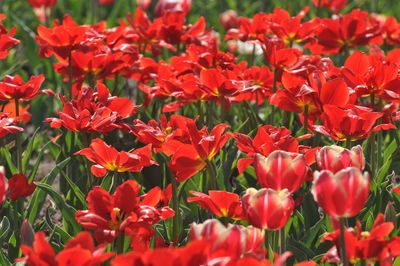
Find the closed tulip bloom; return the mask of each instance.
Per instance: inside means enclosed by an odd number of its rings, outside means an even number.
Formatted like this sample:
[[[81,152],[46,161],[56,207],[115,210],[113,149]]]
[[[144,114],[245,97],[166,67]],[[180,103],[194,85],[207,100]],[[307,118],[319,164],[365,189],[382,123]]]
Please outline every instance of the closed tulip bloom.
[[[340,147],[341,146],[332,145],[323,147],[320,151],[316,153],[316,159],[318,166],[320,170],[328,170],[334,173],[339,171],[348,167],[355,167],[362,171],[365,166],[365,159],[361,145],[354,146],[351,150]]]
[[[247,219],[251,225],[256,226],[254,227],[270,230],[279,230],[286,224],[292,213],[295,206],[294,201],[290,195],[289,191],[286,189],[280,191],[276,191],[272,189],[262,189],[258,191],[253,188],[248,188],[243,198],[243,205],[247,215]]]
[[[314,174],[314,182],[311,190],[315,200],[328,215],[340,218],[351,217],[356,215],[360,212],[368,198],[370,186],[369,174],[365,171],[364,175],[358,168],[353,167],[349,167],[333,174],[331,171],[324,170],[320,172],[316,171]]]
[[[215,219],[210,219],[201,224],[192,224],[189,232],[191,241],[207,240],[211,245],[211,252],[216,253],[224,251],[234,260],[245,257],[249,257],[261,259],[265,257],[266,251],[263,247],[262,242],[263,244],[265,238],[264,231],[250,226],[246,227],[239,225],[228,224],[226,227],[222,223]]]
[[[298,155],[294,154],[294,159],[291,153],[279,150],[273,152],[267,157],[262,156],[261,154],[257,154],[254,163],[255,172],[259,183],[266,188],[271,188],[278,191],[285,189],[292,193],[298,190],[305,180],[310,169],[307,164],[305,157],[302,155]]]

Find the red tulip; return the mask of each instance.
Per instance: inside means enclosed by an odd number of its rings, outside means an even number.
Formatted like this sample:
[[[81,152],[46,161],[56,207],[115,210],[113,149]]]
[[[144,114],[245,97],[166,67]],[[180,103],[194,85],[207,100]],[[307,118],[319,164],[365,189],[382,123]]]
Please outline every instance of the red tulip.
[[[347,228],[345,232],[346,246],[347,254],[350,262],[355,264],[357,262],[361,260],[379,261],[381,265],[392,265],[392,260],[400,255],[400,237],[389,237],[394,228],[393,222],[384,222],[384,215],[380,213],[376,219],[370,231],[362,231],[361,225],[358,220],[356,224],[356,228]],[[322,241],[330,241],[335,244],[325,255],[323,259],[324,261],[333,262],[340,262],[340,258],[338,256],[338,252],[340,245],[340,234],[339,229],[331,233],[327,233],[322,239]]]
[[[307,21],[303,23],[301,21],[307,13],[310,7],[306,6],[300,11],[298,15],[291,17],[288,11],[284,9],[279,8],[275,8],[271,16],[271,22],[270,26],[272,32],[280,38],[286,45],[291,46],[295,43],[306,41],[312,37],[318,29],[319,23],[317,19],[313,20]]]
[[[291,135],[291,131],[284,127],[277,128],[271,125],[259,126],[258,131],[253,139],[245,134],[239,133],[234,133],[233,137],[238,143],[238,149],[251,158],[245,158],[239,159],[237,165],[239,173],[242,173],[249,165],[253,164],[256,158],[256,154],[260,154],[267,157],[269,155],[274,151],[279,150],[288,152],[292,157],[300,153],[304,153],[308,164],[311,164],[315,162],[315,158],[313,149],[307,149],[310,147],[299,145],[299,140],[307,138],[312,135],[304,135],[296,138]]]
[[[326,170],[319,172],[317,170],[314,174],[314,180],[312,188],[312,193],[316,202],[320,205],[325,212],[331,216],[340,218],[345,217],[351,217],[357,215],[362,209],[368,198],[370,186],[369,174],[365,171],[364,175],[358,168],[352,167],[348,167],[348,168],[341,170],[335,174]]]
[[[337,13],[345,7],[347,3],[347,0],[312,0],[315,6],[322,6],[334,12],[335,13]]]
[[[65,245],[64,249],[56,255],[51,245],[46,241],[44,232],[39,232],[35,234],[35,238],[32,246],[24,245],[21,246],[21,250],[25,257],[15,260],[18,262],[24,262],[28,265],[45,265],[49,266],[64,265],[89,265],[96,266],[107,260],[115,254],[112,252],[105,252],[106,246],[103,244],[96,247],[90,232],[80,232],[75,237],[70,239]]]
[[[310,170],[303,155],[297,155],[294,159],[288,152],[282,151],[274,151],[267,157],[257,154],[255,157],[254,166],[258,182],[259,182],[262,187],[267,188],[271,188],[278,191],[286,189],[291,193],[297,191],[306,179],[307,174]]]
[[[245,219],[241,202],[240,201],[239,195],[225,191],[214,191],[210,190],[208,193],[209,195],[199,192],[193,191],[189,192],[196,197],[186,199],[189,202],[197,202],[199,205],[208,210],[217,216],[224,217],[228,217],[237,220],[241,220]]]
[[[251,40],[260,40],[264,39],[264,36],[268,33],[269,27],[268,19],[268,15],[264,13],[256,13],[252,19],[243,17],[239,18],[239,29],[231,29],[228,31],[225,39],[233,39],[237,40],[238,39],[244,42]]]
[[[325,105],[323,108],[324,112],[320,117],[324,125],[313,125],[312,127],[315,131],[328,136],[336,140],[345,141],[349,140],[352,141],[365,138],[375,131],[397,128],[391,124],[381,124],[374,127],[375,122],[382,116],[382,113],[374,112],[367,108],[361,106],[349,105],[344,108],[340,108],[333,105]]]
[[[35,8],[48,7],[52,7],[56,4],[57,0],[28,0],[28,1],[31,6]]]
[[[374,95],[375,98],[379,98],[388,101],[399,102],[400,96],[400,92],[399,88],[400,84],[400,80],[398,77],[398,65],[391,60],[387,60],[383,64],[383,60],[377,59],[377,55],[375,54],[368,55],[362,52],[356,51],[349,56],[346,60],[344,66],[340,71],[349,87],[356,92],[357,96],[364,97]]]
[[[135,135],[138,140],[139,141],[144,144],[151,144],[155,151],[162,151],[168,155],[170,155],[168,147],[164,150],[163,147],[165,143],[172,139],[177,140],[184,142],[189,142],[189,138],[186,125],[186,121],[191,120],[192,119],[178,115],[171,115],[171,116],[168,122],[165,115],[161,115],[159,122],[154,120],[150,120],[147,124],[138,119],[133,121],[133,126],[130,132]]]
[[[79,89],[78,92],[77,99],[69,101],[67,101],[65,96],[60,96],[62,102],[64,106],[62,111],[57,112],[61,118],[49,118],[45,119],[46,122],[50,122],[50,126],[56,128],[64,127],[69,130],[76,132],[94,133],[94,132],[103,134],[118,128],[128,128],[121,120],[130,117],[138,111],[138,107],[134,105],[132,101],[127,98],[117,97],[111,96],[111,95],[105,85],[101,83],[97,83],[97,93],[91,88]]]
[[[190,136],[190,144],[183,143],[179,141],[172,140],[165,144],[169,146],[168,154],[173,154],[171,159],[168,164],[169,167],[176,177],[179,182],[185,181],[197,173],[203,170],[206,166],[208,161],[211,161],[225,144],[228,139],[228,135],[224,132],[228,125],[222,124],[216,125],[208,135],[206,126],[199,131],[193,120],[186,121],[189,138]]]
[[[243,207],[246,213],[247,219],[251,225],[256,226],[254,227],[270,230],[278,230],[284,226],[285,226],[293,211],[295,206],[294,201],[287,189],[277,191],[267,188],[262,189],[258,191],[253,188],[249,188],[246,192],[242,199],[243,203]]]
[[[325,146],[319,150],[316,154],[316,159],[318,166],[319,170],[328,170],[334,173],[339,171],[348,167],[357,167],[360,171],[364,170],[365,164],[365,159],[363,153],[362,147],[359,145],[353,147],[349,150],[335,145]]]
[[[192,0],[159,0],[155,8],[155,17],[160,17],[164,15],[165,13],[170,12],[181,11],[186,15],[189,13],[192,5]]]
[[[191,241],[207,240],[210,244],[211,248],[210,253],[216,253],[223,252],[232,259],[236,260],[242,257],[251,257],[260,259],[264,257],[266,250],[262,248],[264,239],[264,232],[260,229],[249,226],[247,227],[229,224],[226,227],[217,220],[213,219],[210,219],[201,224],[193,224],[190,229],[189,233]]]
[[[9,118],[13,118],[16,123],[20,122],[27,123],[29,122],[31,118],[31,114],[28,111],[30,105],[26,105],[24,108],[22,105],[19,105],[19,116],[16,116],[15,109],[15,103],[11,102],[9,102],[4,105],[3,112],[7,114]]]
[[[11,133],[21,132],[25,130],[24,129],[13,125],[15,120],[12,118],[10,118],[6,115],[2,113],[0,113],[0,138],[1,138]]]
[[[13,38],[16,32],[16,27],[12,28],[11,30],[7,30],[3,24],[0,24],[0,59],[2,59],[6,58],[9,53],[8,50],[18,43],[20,43],[20,41],[14,38]],[[0,21],[4,20],[7,17],[3,14],[0,14]]]
[[[304,46],[309,49],[310,49],[313,54],[336,54],[355,47],[369,44],[373,39],[380,34],[380,25],[376,20],[372,20],[367,12],[355,9],[350,13],[337,16],[336,19],[327,18],[318,20],[321,28],[316,33],[316,38]]]
[[[160,189],[149,191],[143,199],[138,197],[140,189],[138,183],[132,180],[128,180],[116,188],[115,192],[112,196],[105,190],[98,186],[94,187],[89,193],[87,197],[88,205],[88,210],[81,210],[76,212],[75,217],[78,222],[86,229],[95,229],[95,237],[100,242],[112,242],[119,234],[123,233],[126,235],[134,235],[143,228],[147,230],[151,230],[150,226],[160,221],[169,218],[175,214],[169,207],[162,206]]]
[[[87,43],[85,45],[83,41],[87,38],[86,34],[90,28],[87,26],[80,26],[73,20],[71,16],[67,15],[63,17],[62,25],[55,21],[53,28],[48,28],[42,25],[37,28],[38,36],[36,36],[36,40],[40,46],[39,55],[42,56],[49,57],[53,54],[62,60],[66,60],[71,52],[71,51],[79,49],[87,48]]]
[[[231,10],[227,10],[220,14],[219,19],[220,24],[222,25],[225,30],[228,30],[232,28],[238,28],[239,24],[239,20],[238,15],[236,11],[229,9]]]
[[[132,152],[127,152],[123,151],[119,152],[113,147],[107,144],[101,139],[97,138],[92,141],[89,148],[85,148],[75,153],[75,155],[83,155],[87,157],[87,159],[95,163],[97,163],[91,167],[91,172],[97,177],[102,177],[106,175],[107,171],[122,172],[138,172],[142,171],[143,167],[156,163],[150,159],[152,158],[151,145],[150,145],[137,149]]]
[[[99,0],[97,1],[101,4],[110,4],[114,3],[114,0]]]
[[[0,100],[3,101],[17,100],[22,101],[27,101],[32,99],[40,95],[43,91],[38,91],[41,85],[45,79],[44,75],[32,76],[30,80],[25,83],[19,75],[14,76],[6,76],[2,82],[0,82]]]
[[[9,186],[8,193],[10,193],[9,196],[10,199],[17,199],[24,198],[29,196],[33,193],[36,188],[36,186],[33,182],[29,183],[27,178],[24,174],[20,173],[22,174],[16,174],[11,177],[8,181]]]
[[[152,2],[152,0],[136,0],[136,4],[138,8],[139,7],[141,9],[145,9],[149,8]]]

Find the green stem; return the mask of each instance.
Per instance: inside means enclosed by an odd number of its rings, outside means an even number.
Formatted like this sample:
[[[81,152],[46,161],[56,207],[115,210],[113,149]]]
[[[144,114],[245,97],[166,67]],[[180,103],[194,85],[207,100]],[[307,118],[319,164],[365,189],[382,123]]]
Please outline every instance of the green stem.
[[[381,165],[382,152],[383,140],[382,131],[378,131],[377,133],[376,131],[377,139],[377,145],[376,149],[377,153],[377,169],[380,169]],[[378,107],[378,112],[382,112],[382,101],[383,100],[379,99],[377,109]],[[381,124],[382,122],[382,118],[379,118],[378,120],[378,124]]]
[[[202,126],[204,122],[203,116],[202,103],[202,101],[201,100],[198,100],[196,103],[198,115],[199,117],[199,121]]]
[[[285,227],[284,227],[280,229],[279,230],[279,255],[281,255],[285,252],[286,248],[286,244],[285,231]]]
[[[119,186],[124,182],[121,181],[123,181],[121,176],[119,176],[117,171],[114,171],[113,174],[113,178],[112,183],[111,190],[114,194],[115,191],[118,187]]]
[[[225,120],[225,105],[224,107],[225,100],[223,95],[220,96],[221,108],[221,122],[222,124]]]
[[[316,17],[320,17],[321,5],[321,0],[318,0],[317,10],[316,13]]]
[[[19,173],[21,173],[23,172],[22,165],[22,147],[21,132],[17,132],[15,136],[15,139],[17,151],[17,165]],[[15,99],[15,113],[17,118],[19,118],[20,115],[19,110],[19,103],[18,99]]]
[[[277,89],[277,85],[276,87],[277,81],[277,70],[275,67],[274,71],[273,86],[273,93],[275,93]],[[269,119],[269,123],[272,124],[273,124],[274,120],[275,106],[273,105],[271,105],[271,111]]]
[[[72,81],[73,77],[72,62],[72,51],[69,51],[68,58],[68,87],[66,93],[65,91],[65,95],[68,99],[69,97],[69,95],[72,94]]]
[[[249,62],[249,66],[253,66],[254,65],[255,55],[256,48],[256,44],[253,44],[253,47]]]
[[[211,162],[207,160],[207,164],[206,167],[209,178],[209,187],[208,185],[209,190],[217,190],[217,183],[215,170]]]
[[[120,95],[115,93],[119,92],[118,91],[118,83],[119,79],[118,79],[119,77],[117,73],[115,73],[114,78],[114,86],[112,90],[111,95],[112,95],[116,94],[116,95],[114,96],[118,96]]]
[[[256,102],[255,107],[255,111],[258,117],[260,109],[259,102],[259,94],[257,90],[255,93],[255,100]]]
[[[20,237],[20,232],[19,213],[19,200],[12,200],[13,210],[13,219],[14,225],[13,225],[15,229],[14,231],[15,241],[15,246],[14,248],[11,244],[10,247],[10,257],[18,258],[19,257]]]
[[[174,176],[171,176],[172,190],[172,207],[175,212],[175,217],[174,215],[173,219],[172,241],[176,247],[179,237],[179,231],[178,233],[179,227],[179,219],[180,215],[178,197],[178,190],[177,181]]]
[[[352,144],[350,139],[351,138],[347,137],[346,143],[346,147],[349,151],[352,147]]]
[[[348,260],[346,247],[345,232],[345,218],[339,218],[340,226],[340,254],[343,265],[344,266],[349,266],[349,262]]]
[[[289,127],[290,113],[290,112],[285,110],[281,110],[282,117],[282,121],[281,125],[287,128]]]
[[[122,254],[124,252],[124,248],[125,238],[124,231],[122,231],[115,240],[116,250],[117,254]]]
[[[305,105],[304,108],[304,122],[303,133],[306,134],[307,134],[308,130],[308,105]]]

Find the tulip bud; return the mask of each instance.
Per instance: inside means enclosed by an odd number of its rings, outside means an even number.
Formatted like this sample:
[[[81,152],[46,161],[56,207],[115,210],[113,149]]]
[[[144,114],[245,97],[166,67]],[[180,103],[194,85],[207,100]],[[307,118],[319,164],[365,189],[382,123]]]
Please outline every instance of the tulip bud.
[[[271,188],[278,191],[286,188],[290,193],[297,191],[303,183],[305,181],[309,168],[303,155],[298,155],[293,159],[290,153],[278,150],[273,152],[267,157],[257,154],[255,159],[254,166],[258,182],[265,188]]]
[[[34,237],[35,239],[35,234],[34,230],[32,226],[27,219],[25,219],[22,224],[21,227],[21,244],[24,245],[28,246],[33,247]]]
[[[386,222],[392,222],[395,228],[397,227],[396,211],[394,207],[392,202],[389,202],[386,207],[385,209],[384,216]]]
[[[362,146],[358,145],[354,147],[350,150],[340,147],[340,146],[333,145],[331,146],[326,146],[322,148],[316,155],[316,159],[318,166],[320,170],[328,170],[334,173],[339,171],[348,167],[355,167],[362,171],[365,166],[365,159],[363,153]]]
[[[272,189],[262,189],[256,192],[252,188],[247,190],[245,195],[243,197],[243,205],[246,212],[247,218],[250,224],[258,228],[273,230],[278,230],[284,226],[290,217],[294,209],[294,201],[290,195],[289,191],[286,188],[280,191],[276,191]]]
[[[185,14],[188,14],[191,8],[192,4],[192,0],[159,0],[155,8],[155,17],[159,17],[163,16],[166,12],[170,12],[181,11]]]
[[[238,16],[236,11],[232,10],[226,10],[226,11],[220,14],[219,19],[220,23],[226,31],[232,28],[238,28],[239,24],[239,21]]]
[[[347,169],[341,170],[335,174],[326,170],[320,171],[322,172],[316,171],[314,174],[314,182],[311,191],[316,201],[328,215],[339,217],[351,217],[356,215],[360,212],[368,198],[370,185],[369,175],[366,171],[364,174],[357,168],[353,167],[348,167]]]

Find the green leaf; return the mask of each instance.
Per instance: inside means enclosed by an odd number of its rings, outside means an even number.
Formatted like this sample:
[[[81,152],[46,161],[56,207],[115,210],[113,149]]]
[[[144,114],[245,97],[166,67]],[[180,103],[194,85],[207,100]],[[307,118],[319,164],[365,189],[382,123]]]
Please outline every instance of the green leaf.
[[[52,141],[48,141],[41,149],[36,159],[36,161],[33,167],[31,172],[30,173],[28,178],[29,182],[32,182],[34,179],[39,168],[41,161],[42,158],[45,152],[47,147],[52,143]]]
[[[110,191],[111,185],[112,185],[113,175],[114,174],[110,173],[105,177],[103,178],[100,186],[104,189],[108,191]]]
[[[9,265],[13,265],[8,259],[4,253],[3,254],[3,250],[0,250],[0,265],[9,266]]]
[[[66,203],[59,193],[56,192],[50,185],[43,183],[35,183],[37,187],[41,189],[45,192],[50,196],[51,196],[57,206],[61,212],[65,222],[71,226],[72,232],[74,235],[81,231],[81,227],[77,221],[75,220],[75,216],[76,210],[71,206]]]
[[[53,223],[51,219],[50,208],[46,210],[45,220],[47,225],[50,229],[52,232],[57,233],[60,237],[62,242],[65,243],[71,238],[73,237],[61,228]]]
[[[389,169],[392,162],[392,160],[391,158],[385,161],[385,162],[380,169],[379,169],[377,174],[375,178],[375,182],[379,188],[384,178],[387,174]]]
[[[12,232],[9,219],[8,220],[7,216],[4,216],[1,222],[0,223],[0,241],[8,241],[9,237],[10,237]]]
[[[84,209],[87,209],[87,202],[85,199],[85,195],[75,183],[62,171],[62,173],[61,171],[63,177],[67,182],[71,188],[75,195],[82,205]]]
[[[305,236],[306,236],[305,241],[304,241],[306,245],[308,248],[312,248],[312,243],[319,240],[319,232],[324,229],[324,219],[320,219],[315,225],[310,228]]]
[[[33,195],[29,205],[28,208],[25,213],[25,217],[28,217],[28,221],[33,225],[35,221],[45,200],[46,196],[46,195],[45,191],[41,190],[36,190]],[[63,168],[68,164],[71,159],[72,158],[67,158],[64,160],[55,166],[56,167],[43,179],[42,184],[52,185],[56,177],[62,168]]]
[[[26,173],[26,169],[33,150],[34,150],[34,145],[36,138],[37,134],[39,131],[40,127],[38,127],[35,131],[33,135],[30,139],[28,144],[23,154],[22,163],[22,172],[25,173]],[[42,148],[41,152],[43,150]]]
[[[287,250],[292,251],[297,260],[302,261],[307,260],[314,257],[315,256],[314,252],[303,243],[292,239],[288,241]]]
[[[385,162],[390,158],[391,158],[393,154],[396,150],[397,148],[397,144],[396,140],[393,140],[385,149],[384,153],[383,154],[383,162]]]
[[[1,148],[1,152],[7,163],[7,167],[8,166],[10,170],[13,175],[18,173],[19,172],[17,168],[14,164],[12,160],[12,158],[11,154],[8,149],[4,148]]]

